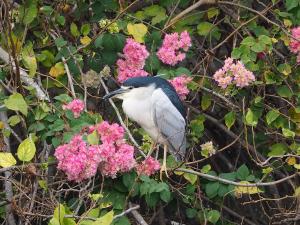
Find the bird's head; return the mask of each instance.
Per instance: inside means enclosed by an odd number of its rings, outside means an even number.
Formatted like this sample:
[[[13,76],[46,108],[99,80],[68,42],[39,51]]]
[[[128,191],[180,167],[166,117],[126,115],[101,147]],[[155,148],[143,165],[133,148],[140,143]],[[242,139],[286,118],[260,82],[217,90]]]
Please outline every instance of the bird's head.
[[[131,98],[144,98],[148,96],[149,96],[150,92],[154,92],[153,91],[157,86],[157,80],[152,77],[133,77],[135,78],[130,78],[125,81],[120,88],[116,90],[109,93],[103,97],[103,99],[116,98],[124,100],[124,99]],[[161,79],[164,81],[166,80]]]

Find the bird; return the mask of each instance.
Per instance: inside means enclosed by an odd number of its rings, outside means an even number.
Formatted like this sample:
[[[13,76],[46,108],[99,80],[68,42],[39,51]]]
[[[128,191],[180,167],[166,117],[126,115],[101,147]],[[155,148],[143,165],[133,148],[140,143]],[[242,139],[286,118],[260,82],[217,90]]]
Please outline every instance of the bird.
[[[148,76],[146,77],[133,77],[128,79],[122,84],[120,88],[105,95],[103,99],[115,98],[123,100],[122,107],[124,112],[130,120],[134,121],[142,127],[149,135],[154,142],[164,146],[164,150],[163,163],[160,170],[160,179],[164,171],[168,178],[166,160],[168,151],[172,154],[177,161],[183,161],[186,153],[186,110],[174,87],[165,79],[158,76]],[[152,154],[153,148],[148,154],[148,156]]]

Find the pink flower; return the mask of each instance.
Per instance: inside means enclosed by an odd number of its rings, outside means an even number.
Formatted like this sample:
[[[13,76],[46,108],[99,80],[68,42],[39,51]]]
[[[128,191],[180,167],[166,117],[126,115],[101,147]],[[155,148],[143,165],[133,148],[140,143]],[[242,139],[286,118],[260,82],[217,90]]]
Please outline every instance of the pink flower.
[[[187,85],[192,79],[191,77],[187,77],[186,75],[182,75],[178,77],[173,78],[175,79],[169,80],[169,81],[175,89],[181,99],[184,100],[188,94],[189,92]]]
[[[137,67],[126,60],[120,59],[118,61],[117,59],[118,73],[118,80],[121,84],[129,78],[134,77],[148,76],[148,73],[142,69],[144,67]]]
[[[124,128],[115,123],[110,125],[107,121],[104,121],[96,125],[95,126],[95,130],[97,131],[101,138],[101,140],[104,144],[104,142],[109,143],[113,143],[122,140],[124,136]]]
[[[73,100],[69,103],[66,105],[64,105],[62,106],[63,110],[71,110],[73,112],[74,118],[78,118],[83,110],[84,110],[84,102],[82,100],[78,99],[75,99]]]
[[[300,41],[299,41],[295,39],[300,39],[300,27],[298,27],[293,29],[292,30],[292,37],[289,45],[290,49],[293,53],[299,53],[300,51]]]
[[[299,63],[300,65],[300,25],[299,27],[292,29],[292,37],[290,42],[289,47],[291,51],[292,52],[296,54],[298,54],[297,59],[297,63]]]
[[[191,39],[188,32],[186,31],[185,31],[180,34],[180,37],[178,33],[176,33],[166,34],[161,47],[158,51],[157,54],[158,57],[163,63],[174,66],[175,65],[179,62],[184,60],[186,56],[185,52],[188,51],[189,47],[191,47]],[[180,51],[182,49],[184,52]]]
[[[135,166],[136,162],[134,158],[134,150],[133,146],[126,144],[124,137],[124,129],[117,124],[110,124],[104,121],[99,124],[89,127],[89,131],[92,132],[96,130],[100,136],[102,144],[98,145],[89,145],[83,141],[82,137],[79,135],[74,136],[71,141],[67,144],[59,146],[55,151],[55,156],[58,161],[58,168],[66,173],[68,180],[72,180],[79,182],[95,175],[98,167],[103,175],[115,178],[118,172],[125,172],[130,170]]]
[[[95,175],[97,170],[98,165],[101,160],[99,148],[95,146],[88,146],[82,139],[81,135],[75,135],[70,142],[70,143],[57,147],[54,154],[58,161],[58,168],[66,173],[69,180],[73,180],[79,182],[83,180],[91,177]]]
[[[150,176],[155,173],[155,171],[159,170],[160,168],[160,164],[157,160],[150,156],[150,157],[147,158],[142,162],[136,166],[137,173],[140,175],[142,174],[145,175]]]
[[[222,89],[224,89],[231,84],[235,84],[237,87],[241,87],[242,88],[246,86],[248,86],[253,82],[255,81],[255,77],[253,73],[245,68],[241,61],[237,61],[235,64],[232,58],[227,58],[223,67],[214,73],[213,77],[214,79]]]
[[[146,76],[149,74],[147,72],[143,70],[144,64],[145,66],[145,61],[149,54],[145,46],[140,44],[140,43],[135,42],[133,39],[129,38],[126,40],[126,44],[123,50],[124,55],[124,59],[119,59],[117,62],[118,70],[117,68],[118,74],[118,80],[121,84],[122,83],[129,78],[133,77]]]

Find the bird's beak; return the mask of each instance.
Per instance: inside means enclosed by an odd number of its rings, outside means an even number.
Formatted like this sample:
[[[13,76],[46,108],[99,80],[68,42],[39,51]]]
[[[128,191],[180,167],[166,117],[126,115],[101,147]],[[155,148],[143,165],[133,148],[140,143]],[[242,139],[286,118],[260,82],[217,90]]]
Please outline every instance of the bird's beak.
[[[123,88],[120,88],[120,89],[113,91],[107,94],[102,98],[105,100],[106,100],[115,96],[118,95],[125,93],[127,90]]]

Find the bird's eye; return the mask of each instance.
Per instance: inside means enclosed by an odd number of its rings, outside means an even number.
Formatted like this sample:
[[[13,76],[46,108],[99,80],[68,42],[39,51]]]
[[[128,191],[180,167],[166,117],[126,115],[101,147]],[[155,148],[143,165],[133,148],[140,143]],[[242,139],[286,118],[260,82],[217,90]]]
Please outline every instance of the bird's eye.
[[[127,89],[133,89],[135,87],[131,86]]]

